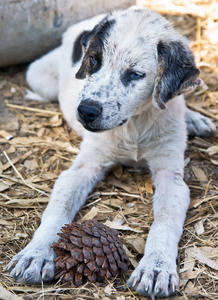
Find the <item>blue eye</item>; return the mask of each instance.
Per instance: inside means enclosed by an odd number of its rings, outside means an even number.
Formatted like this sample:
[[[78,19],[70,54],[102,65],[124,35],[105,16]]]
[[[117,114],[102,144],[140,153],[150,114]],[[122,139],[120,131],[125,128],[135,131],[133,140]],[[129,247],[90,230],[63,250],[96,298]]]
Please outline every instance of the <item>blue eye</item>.
[[[92,56],[90,56],[90,61],[93,68],[95,68],[97,64],[97,62],[98,62],[96,58]]]
[[[134,80],[140,79],[145,77],[145,74],[137,73],[138,72],[134,72],[130,73],[130,77],[133,81]]]

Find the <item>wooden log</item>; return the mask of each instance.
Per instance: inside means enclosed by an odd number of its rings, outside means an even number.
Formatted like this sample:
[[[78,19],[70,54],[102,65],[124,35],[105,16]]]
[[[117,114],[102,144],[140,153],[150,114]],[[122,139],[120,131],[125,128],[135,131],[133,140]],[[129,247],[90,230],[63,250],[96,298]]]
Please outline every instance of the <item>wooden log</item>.
[[[71,25],[79,21],[93,16],[100,13],[109,12],[115,9],[125,8],[135,3],[135,0],[49,0],[0,0],[0,67],[5,66],[29,62],[33,60],[52,49],[60,44],[62,33]]]

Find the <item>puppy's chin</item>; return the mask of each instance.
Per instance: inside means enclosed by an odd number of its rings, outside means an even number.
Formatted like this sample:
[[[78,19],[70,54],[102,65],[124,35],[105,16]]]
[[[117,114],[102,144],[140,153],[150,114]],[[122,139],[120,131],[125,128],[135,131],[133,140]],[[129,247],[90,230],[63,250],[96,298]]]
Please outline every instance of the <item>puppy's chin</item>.
[[[91,132],[97,132],[95,133],[111,130],[121,126],[126,123],[128,119],[126,119],[122,120],[119,124],[113,127],[109,127],[105,128],[93,126],[90,124],[86,124],[83,120],[79,119],[77,120],[82,124],[85,129]]]

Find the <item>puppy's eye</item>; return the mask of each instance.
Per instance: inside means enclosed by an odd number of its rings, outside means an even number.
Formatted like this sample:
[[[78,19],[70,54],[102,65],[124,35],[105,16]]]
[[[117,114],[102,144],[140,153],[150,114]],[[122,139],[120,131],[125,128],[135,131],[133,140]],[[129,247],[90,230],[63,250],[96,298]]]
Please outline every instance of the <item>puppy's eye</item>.
[[[130,74],[130,78],[133,80],[136,80],[141,79],[145,77],[145,72],[144,74],[135,72],[131,72]]]
[[[92,68],[95,68],[98,62],[96,58],[94,56],[90,56],[90,61]]]

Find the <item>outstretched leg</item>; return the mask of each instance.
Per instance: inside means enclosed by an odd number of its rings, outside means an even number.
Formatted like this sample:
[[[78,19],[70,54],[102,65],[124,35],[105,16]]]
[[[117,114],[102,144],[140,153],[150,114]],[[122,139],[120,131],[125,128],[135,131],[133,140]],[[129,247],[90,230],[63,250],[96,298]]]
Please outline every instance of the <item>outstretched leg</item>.
[[[32,240],[21,252],[14,256],[8,266],[8,269],[13,277],[19,282],[24,283],[40,283],[52,280],[54,276],[54,261],[55,255],[51,246],[58,238],[57,234],[63,225],[71,222],[81,207],[85,202],[88,195],[96,183],[97,182],[102,179],[106,170],[112,166],[112,162],[107,160],[109,156],[105,157],[103,153],[93,145],[89,143],[83,142],[81,150],[70,169],[66,171],[62,172],[55,184],[50,201],[45,211],[42,216],[41,225],[35,233]]]
[[[193,111],[186,107],[185,118],[187,126],[188,135],[194,137],[194,136],[205,137],[209,137],[214,135],[216,131],[216,126],[212,123],[211,119],[208,118],[204,116],[197,112]]]
[[[150,229],[145,248],[144,255],[140,262],[128,281],[129,286],[133,288],[141,294],[148,296],[166,297],[174,293],[179,283],[179,278],[177,272],[177,266],[176,262],[178,251],[178,245],[183,229],[183,225],[189,204],[189,190],[183,179],[183,167],[177,168],[176,164],[172,165],[172,161],[173,159],[177,160],[176,155],[169,160],[165,157],[160,156],[149,163],[153,174],[153,181],[156,189],[153,201],[154,221]],[[182,166],[181,160],[178,154],[178,165]]]

